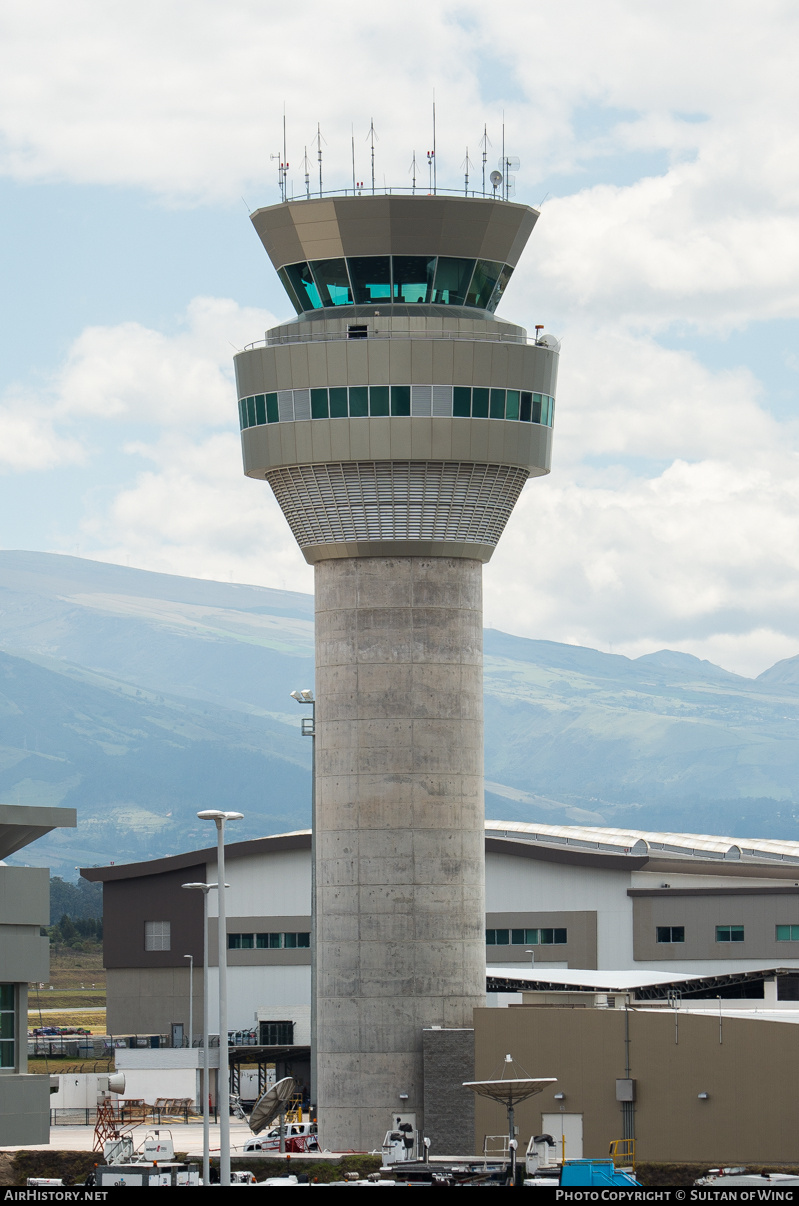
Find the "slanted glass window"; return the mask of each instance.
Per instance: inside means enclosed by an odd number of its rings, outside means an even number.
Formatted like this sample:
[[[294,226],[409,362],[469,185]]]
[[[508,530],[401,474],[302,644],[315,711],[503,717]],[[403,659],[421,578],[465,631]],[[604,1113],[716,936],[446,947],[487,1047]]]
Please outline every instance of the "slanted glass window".
[[[716,942],[744,942],[744,925],[724,925],[716,927]]]
[[[256,422],[255,407],[255,397],[249,397],[246,399],[247,407],[247,426],[250,427],[254,426]]]
[[[478,260],[469,287],[466,304],[482,309],[487,309],[490,302],[500,275],[503,265],[492,261]]]
[[[776,925],[776,941],[799,941],[799,925]]]
[[[521,392],[520,415],[521,421],[530,422],[532,415],[532,393],[524,391]]]
[[[475,266],[475,261],[450,257],[438,257],[432,300],[434,304],[465,306],[466,302],[467,291]]]
[[[256,395],[255,399],[256,425],[262,425],[266,423],[265,400],[265,395]]]
[[[277,393],[269,393],[265,395],[266,402],[267,423],[274,423],[279,421],[279,411]]]
[[[145,939],[144,946],[146,951],[171,951],[171,923],[167,921],[145,921]]]
[[[658,926],[656,929],[656,939],[657,943],[684,943],[685,939],[684,927],[680,926],[671,927],[667,926]]]
[[[287,266],[282,270],[286,275],[290,284],[289,296],[296,298],[302,310],[307,311],[321,308],[320,295],[309,266],[306,262]]]
[[[16,993],[14,984],[0,984],[0,1068],[15,1068],[16,1064],[15,1051]]]
[[[488,305],[486,308],[491,312],[495,311],[500,301],[513,272],[513,268],[505,264],[501,270],[496,287]]]
[[[297,296],[285,267],[278,269],[278,275],[295,309],[298,313],[302,312],[303,308]]]
[[[380,302],[391,302],[391,264],[389,256],[370,256],[368,257],[348,257],[347,262],[354,296],[355,304],[362,305]]]
[[[313,273],[322,307],[329,307],[352,304],[352,294],[345,260],[343,258],[312,262],[311,266]]]
[[[369,392],[369,413],[373,416],[389,416],[390,402],[389,386],[371,386]]]
[[[410,304],[426,304],[430,302],[437,258],[420,256],[393,256],[393,300]]]

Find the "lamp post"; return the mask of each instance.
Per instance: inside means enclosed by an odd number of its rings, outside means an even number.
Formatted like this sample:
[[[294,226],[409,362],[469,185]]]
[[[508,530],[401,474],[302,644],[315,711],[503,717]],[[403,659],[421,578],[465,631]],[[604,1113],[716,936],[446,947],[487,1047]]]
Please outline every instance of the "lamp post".
[[[208,904],[208,893],[213,889],[218,888],[218,884],[196,883],[182,884],[183,888],[203,891],[203,1073],[202,1090],[203,1112],[203,1185],[210,1184],[210,1149],[209,1130],[210,1126],[209,1109],[209,1021],[208,1017],[209,997]]]
[[[184,959],[189,959],[189,1016],[188,1039],[188,1045],[190,1049],[193,1047],[193,975],[194,955],[183,955]]]
[[[227,1005],[227,944],[225,898],[224,832],[225,822],[244,818],[240,812],[216,810],[205,810],[197,813],[198,819],[214,821],[217,831],[218,893],[218,963],[219,985],[219,1080],[224,1097],[219,1109],[220,1132],[220,1185],[230,1186],[230,1107]]]
[[[317,928],[316,919],[317,912],[316,897],[316,833],[317,829],[316,812],[315,739],[316,735],[315,720],[315,699],[312,689],[304,689],[291,692],[291,696],[301,705],[311,707],[311,718],[304,717],[302,723],[302,735],[312,737],[312,782],[311,805],[311,1016],[310,1103],[312,1112],[317,1107],[317,1032],[316,1009]]]

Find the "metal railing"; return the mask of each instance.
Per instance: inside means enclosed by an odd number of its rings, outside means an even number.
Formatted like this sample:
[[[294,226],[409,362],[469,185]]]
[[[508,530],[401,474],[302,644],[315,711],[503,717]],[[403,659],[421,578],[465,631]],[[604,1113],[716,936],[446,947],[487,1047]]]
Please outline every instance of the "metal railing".
[[[436,332],[427,331],[417,333],[409,331],[370,331],[367,339],[372,340],[390,340],[395,343],[402,340],[418,342],[423,341],[457,341],[491,343],[508,343],[516,345],[544,347],[549,350],[559,351],[559,340],[556,347],[531,337],[502,333],[482,333],[478,332],[464,333],[450,331]],[[353,337],[347,332],[326,332],[312,332],[284,335],[275,335],[270,333],[269,337],[249,343],[241,350],[245,351],[264,346],[279,346],[285,344],[301,344],[315,342],[325,342],[348,341]]]
[[[491,190],[480,188],[446,188],[435,185],[426,187],[419,185],[382,186],[376,185],[347,186],[328,190],[313,189],[308,188],[300,194],[294,194],[294,183],[291,181],[291,195],[285,197],[285,202],[310,201],[333,197],[352,196],[423,196],[432,197],[440,195],[479,198],[500,201],[510,201],[503,195],[501,187]]]
[[[635,1139],[628,1138],[610,1141],[609,1150],[609,1155],[613,1161],[614,1167],[631,1167],[634,1171],[635,1165]]]

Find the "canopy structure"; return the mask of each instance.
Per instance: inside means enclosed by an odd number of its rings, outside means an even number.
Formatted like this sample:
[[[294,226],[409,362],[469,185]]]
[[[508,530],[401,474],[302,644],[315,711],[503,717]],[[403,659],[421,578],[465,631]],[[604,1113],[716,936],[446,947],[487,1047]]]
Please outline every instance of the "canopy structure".
[[[297,1081],[292,1077],[285,1077],[269,1088],[256,1103],[249,1118],[249,1125],[252,1132],[257,1134],[270,1124],[275,1118],[284,1111],[288,1102],[297,1088]]]

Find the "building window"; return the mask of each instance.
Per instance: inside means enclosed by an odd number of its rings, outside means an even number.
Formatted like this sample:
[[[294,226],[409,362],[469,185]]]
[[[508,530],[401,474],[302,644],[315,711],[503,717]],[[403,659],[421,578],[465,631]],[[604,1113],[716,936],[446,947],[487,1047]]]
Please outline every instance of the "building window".
[[[145,921],[145,951],[171,951],[171,923],[167,921]]]
[[[716,927],[716,942],[744,942],[744,925],[724,925]]]
[[[0,984],[0,1068],[7,1068],[14,1069],[16,1065],[15,1056],[15,1003],[16,994],[14,984]]]
[[[251,933],[240,934],[228,933],[228,949],[253,949],[254,945],[254,935]]]
[[[776,941],[799,941],[799,925],[776,925]]]
[[[255,946],[259,949],[283,949],[310,948],[310,932],[269,932],[255,934]]]
[[[486,929],[486,945],[558,945],[567,943],[567,930],[563,928],[521,929]]]
[[[657,943],[684,943],[685,939],[685,932],[683,926],[658,926],[656,929],[656,939]]]
[[[259,1026],[259,1041],[262,1046],[294,1045],[294,1023],[290,1021],[260,1021]]]

